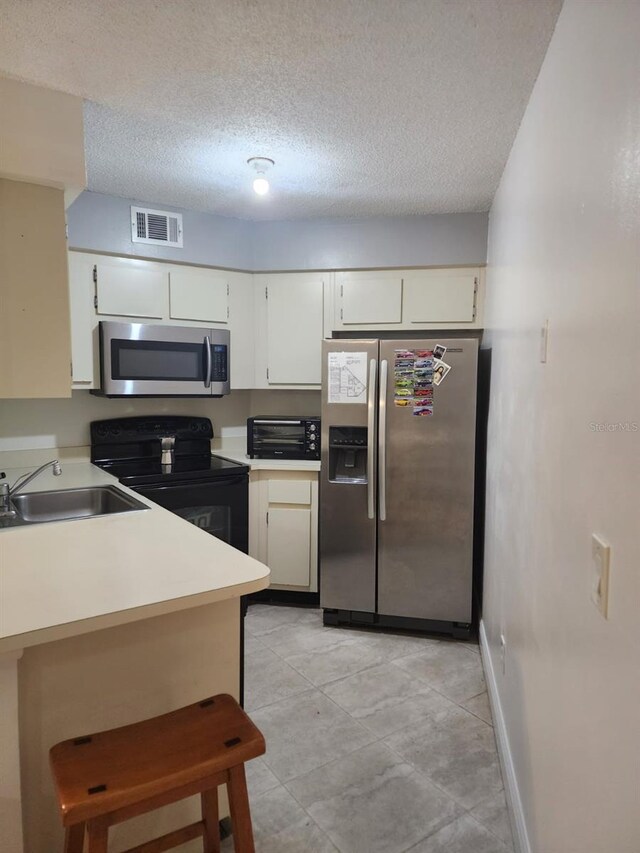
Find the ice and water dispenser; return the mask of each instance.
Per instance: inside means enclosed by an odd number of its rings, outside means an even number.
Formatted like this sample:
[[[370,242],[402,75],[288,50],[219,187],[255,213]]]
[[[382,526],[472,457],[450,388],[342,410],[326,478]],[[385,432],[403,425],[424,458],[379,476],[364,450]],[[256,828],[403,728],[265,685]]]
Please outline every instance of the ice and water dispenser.
[[[360,484],[367,483],[367,427],[331,426],[329,430],[329,481],[335,483],[343,483]]]

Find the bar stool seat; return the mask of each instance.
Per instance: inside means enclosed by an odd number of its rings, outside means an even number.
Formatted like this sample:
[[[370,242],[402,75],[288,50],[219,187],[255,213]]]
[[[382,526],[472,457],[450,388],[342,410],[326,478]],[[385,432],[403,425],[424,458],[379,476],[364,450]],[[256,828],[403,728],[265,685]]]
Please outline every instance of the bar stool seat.
[[[201,794],[202,820],[132,849],[128,853],[164,851],[203,835],[205,853],[217,853],[220,848],[218,821],[217,786],[227,784],[236,853],[253,853],[254,847],[243,763],[265,753],[265,743],[262,734],[230,695],[221,694],[167,714],[112,730],[79,737],[59,743],[50,750],[50,759],[63,825],[66,829],[65,853],[82,853],[86,833],[89,853],[106,853],[109,826],[195,794]]]

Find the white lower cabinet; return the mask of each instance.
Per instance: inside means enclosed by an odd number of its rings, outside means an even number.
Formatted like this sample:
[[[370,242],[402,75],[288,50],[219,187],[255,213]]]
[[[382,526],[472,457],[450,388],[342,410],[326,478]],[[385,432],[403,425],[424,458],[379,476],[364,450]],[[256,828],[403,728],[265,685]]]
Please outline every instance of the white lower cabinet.
[[[271,588],[305,592],[318,592],[318,472],[258,470],[250,473],[250,524],[249,549],[251,556],[267,564],[271,571]]]

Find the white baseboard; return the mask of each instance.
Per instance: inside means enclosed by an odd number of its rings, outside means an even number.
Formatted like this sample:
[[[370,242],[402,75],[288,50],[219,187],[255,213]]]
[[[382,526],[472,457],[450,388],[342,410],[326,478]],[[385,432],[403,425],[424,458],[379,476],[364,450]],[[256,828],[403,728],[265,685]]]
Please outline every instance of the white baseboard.
[[[515,842],[516,853],[532,853],[532,849],[529,841],[519,789],[503,712],[498,692],[495,672],[483,621],[480,621],[480,645],[491,707],[498,750],[505,787],[506,798]]]

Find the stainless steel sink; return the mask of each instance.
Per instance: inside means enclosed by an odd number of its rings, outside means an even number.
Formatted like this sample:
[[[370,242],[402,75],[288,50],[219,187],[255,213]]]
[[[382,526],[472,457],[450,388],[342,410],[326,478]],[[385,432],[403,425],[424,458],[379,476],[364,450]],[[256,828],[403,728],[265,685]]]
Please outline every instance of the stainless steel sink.
[[[45,492],[22,493],[12,498],[12,503],[17,512],[15,517],[4,522],[2,526],[13,526],[101,516],[148,509],[147,505],[127,494],[116,487],[110,485]]]

